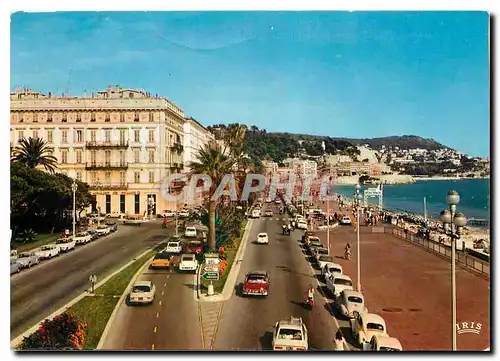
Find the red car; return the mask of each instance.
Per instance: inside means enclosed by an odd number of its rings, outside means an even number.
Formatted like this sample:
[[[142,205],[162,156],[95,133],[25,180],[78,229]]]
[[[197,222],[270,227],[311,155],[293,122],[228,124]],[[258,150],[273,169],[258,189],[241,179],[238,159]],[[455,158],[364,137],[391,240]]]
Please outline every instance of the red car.
[[[242,289],[242,294],[249,296],[267,296],[269,292],[270,278],[268,272],[262,271],[253,271],[255,272],[250,272],[246,274]]]
[[[201,241],[190,241],[185,247],[185,253],[194,253],[198,255],[202,253],[203,251],[204,243]]]

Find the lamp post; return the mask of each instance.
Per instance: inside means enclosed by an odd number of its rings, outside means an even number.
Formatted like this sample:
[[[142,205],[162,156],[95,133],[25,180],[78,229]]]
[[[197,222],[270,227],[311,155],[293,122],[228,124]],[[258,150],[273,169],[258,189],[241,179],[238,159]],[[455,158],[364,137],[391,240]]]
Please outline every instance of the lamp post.
[[[457,351],[456,341],[457,336],[456,325],[456,275],[455,271],[456,261],[456,242],[460,237],[463,228],[466,224],[467,220],[464,214],[455,212],[460,199],[459,193],[451,189],[446,196],[446,202],[449,206],[449,210],[443,210],[440,214],[439,220],[442,222],[444,229],[446,235],[450,237],[451,241],[452,254],[451,257],[451,275],[452,323],[452,351]]]
[[[74,180],[71,187],[73,194],[73,213],[72,211],[73,219],[73,224],[72,222],[73,228],[73,239],[75,238],[76,228],[76,195],[77,185],[75,181]]]
[[[357,291],[361,292],[360,271],[360,218],[359,209],[360,201],[362,197],[360,193],[361,186],[358,182],[355,187],[354,199],[356,207],[356,211],[357,241]]]

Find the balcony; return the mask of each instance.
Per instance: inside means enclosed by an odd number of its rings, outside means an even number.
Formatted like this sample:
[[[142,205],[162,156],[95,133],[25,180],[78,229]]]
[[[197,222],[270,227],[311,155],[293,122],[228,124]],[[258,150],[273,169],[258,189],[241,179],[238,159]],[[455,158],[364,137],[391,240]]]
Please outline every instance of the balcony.
[[[94,182],[89,184],[90,191],[91,190],[127,190],[128,188],[128,183],[124,182],[116,183],[112,183],[102,182],[104,183],[98,182]]]
[[[177,153],[182,153],[183,151],[183,145],[181,143],[177,142],[173,144],[172,143],[171,148],[175,151],[177,151]]]
[[[91,142],[86,142],[86,147],[89,148],[96,148],[94,149],[101,148],[128,148],[129,146],[128,140],[127,142],[117,141],[119,142],[103,141],[105,142],[89,141]]]
[[[177,170],[182,170],[183,168],[183,163],[177,163],[175,162],[170,164],[170,169]]]
[[[187,183],[184,181],[178,180],[174,180],[171,184],[169,188],[176,191],[182,189]]]
[[[86,163],[86,170],[97,170],[102,169],[117,170],[126,169],[128,168],[128,164],[123,162],[90,162]]]

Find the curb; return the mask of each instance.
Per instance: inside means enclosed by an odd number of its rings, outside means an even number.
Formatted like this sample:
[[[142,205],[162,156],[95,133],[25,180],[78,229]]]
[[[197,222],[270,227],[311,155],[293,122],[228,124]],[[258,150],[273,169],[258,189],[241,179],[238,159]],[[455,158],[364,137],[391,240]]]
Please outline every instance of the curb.
[[[15,349],[23,340],[26,337],[30,335],[38,330],[41,323],[47,319],[52,319],[56,316],[62,313],[68,309],[82,299],[90,294],[89,290],[87,290],[51,314],[45,317],[34,325],[11,341],[11,349]],[[95,285],[95,289],[96,289],[103,285],[113,277],[119,273],[152,250],[152,249],[144,252],[137,256],[132,260],[115,271],[106,277]]]
[[[245,250],[248,243],[249,231],[250,228],[253,223],[253,219],[250,219],[245,226],[239,249],[238,250],[232,265],[225,283],[224,288],[221,294],[216,295],[212,296],[207,296],[206,299],[202,299],[201,290],[201,274],[201,267],[199,267],[197,281],[197,288],[198,300],[202,302],[216,302],[225,301],[229,299],[232,295],[241,264],[243,254]]]
[[[145,262],[131,279],[129,283],[122,294],[109,318],[105,328],[102,334],[98,344],[95,350],[101,350],[107,338],[107,336],[116,316],[118,310],[127,296],[128,292],[132,285],[140,276],[144,271],[146,267],[153,260],[155,256],[153,256]]]

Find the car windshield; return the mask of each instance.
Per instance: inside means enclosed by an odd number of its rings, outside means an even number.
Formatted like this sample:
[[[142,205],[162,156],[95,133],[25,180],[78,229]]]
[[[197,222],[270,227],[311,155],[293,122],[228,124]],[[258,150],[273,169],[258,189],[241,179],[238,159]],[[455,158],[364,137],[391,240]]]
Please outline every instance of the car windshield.
[[[190,255],[185,255],[184,257],[183,255],[183,260],[187,261],[191,261],[194,260],[194,256]]]
[[[71,241],[71,239],[59,239],[55,242],[59,244],[63,243],[67,243]]]
[[[248,275],[246,282],[251,283],[266,283],[266,277],[264,276],[254,275],[250,275],[249,277]]]
[[[389,347],[387,347],[381,346],[379,349],[379,351],[401,351],[401,350]]]
[[[201,247],[203,244],[200,242],[191,242],[190,245],[192,247]]]
[[[334,284],[341,285],[352,286],[352,282],[350,280],[344,279],[340,279],[336,278],[334,281]]]
[[[50,250],[53,248],[50,246],[45,246],[41,247],[41,250]]]
[[[178,247],[179,245],[179,243],[177,242],[171,242],[169,243],[168,243],[167,247]]]
[[[355,296],[349,296],[348,299],[349,302],[358,303],[363,303],[363,302],[362,298]]]
[[[329,256],[322,256],[318,259],[321,261],[326,262],[333,262],[333,257]]]
[[[259,238],[264,238],[268,236],[265,234],[259,234]]]
[[[109,228],[105,225],[102,225],[97,228],[99,229],[105,229]]]
[[[311,240],[311,246],[320,247],[321,245],[320,241],[313,240],[312,242]]]
[[[372,330],[377,330],[384,331],[384,326],[380,324],[376,323],[367,323],[367,329]]]
[[[332,273],[342,273],[341,269],[337,268],[331,268],[328,270]]]
[[[192,232],[197,230],[193,227],[188,227],[187,226],[186,231]]]
[[[328,250],[326,249],[318,249],[318,254],[322,254],[326,255],[328,254]]]
[[[146,285],[137,285],[139,286],[134,286],[133,291],[131,292],[136,293],[141,293],[150,292],[150,287]]]
[[[299,330],[294,329],[280,328],[278,336],[279,339],[299,340],[302,340],[302,332]]]
[[[155,259],[168,259],[170,258],[170,254],[166,253],[158,253],[155,257]]]
[[[75,237],[83,237],[87,236],[87,233],[79,233],[75,235],[77,236]]]
[[[20,254],[19,253],[18,258],[28,258],[31,256],[28,254]]]

